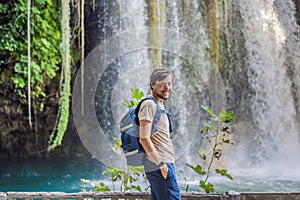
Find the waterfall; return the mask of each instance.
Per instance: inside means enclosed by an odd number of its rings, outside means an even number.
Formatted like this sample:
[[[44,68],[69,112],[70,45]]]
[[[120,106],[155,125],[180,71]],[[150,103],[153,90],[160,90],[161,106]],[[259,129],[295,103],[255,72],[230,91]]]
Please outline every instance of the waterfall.
[[[295,6],[292,0],[282,1],[276,1],[272,0],[264,1],[255,0],[250,2],[242,1],[237,2],[243,23],[242,31],[245,42],[245,47],[246,53],[244,66],[239,66],[247,69],[248,82],[252,92],[248,95],[249,101],[247,106],[252,114],[252,119],[244,122],[243,127],[236,128],[236,134],[239,134],[235,152],[237,164],[235,167],[242,169],[256,167],[266,176],[288,175],[295,176],[300,176],[299,172],[292,167],[300,165],[300,157],[297,155],[300,149],[299,140],[300,129],[299,112],[299,74],[300,76],[299,31],[296,23],[295,14]]]
[[[117,157],[112,156],[113,137],[119,137],[118,123],[126,110],[122,103],[123,98],[130,99],[130,88],[137,87],[149,95],[148,78],[154,65],[170,66],[175,76],[173,93],[165,106],[171,111],[175,133],[173,137],[177,164],[179,169],[187,162],[193,164],[199,161],[196,152],[202,148],[203,141],[199,134],[200,129],[209,119],[200,105],[212,107],[216,111],[227,108],[233,110],[237,117],[236,122],[232,124],[235,145],[224,152],[225,162],[231,170],[239,174],[251,169],[262,169],[262,174],[272,176],[277,173],[285,174],[288,168],[291,175],[300,174],[296,171],[290,170],[290,166],[300,165],[299,150],[300,118],[299,114],[300,108],[300,53],[299,28],[296,23],[295,14],[295,6],[292,0],[281,1],[269,0],[262,1],[258,0],[249,1],[233,0],[219,2],[218,17],[222,55],[224,66],[220,66],[220,74],[212,72],[214,64],[210,57],[212,49],[208,32],[207,6],[204,1],[176,1],[170,0],[158,1],[126,0],[118,1],[98,0],[98,12],[96,22],[90,23],[93,31],[89,34],[98,42],[90,42],[93,48],[86,59],[86,97],[87,117],[80,116],[76,110],[81,98],[76,98],[80,93],[80,74],[75,82],[73,101],[74,119],[80,136],[88,150],[99,160],[107,165],[111,164],[116,165]]]

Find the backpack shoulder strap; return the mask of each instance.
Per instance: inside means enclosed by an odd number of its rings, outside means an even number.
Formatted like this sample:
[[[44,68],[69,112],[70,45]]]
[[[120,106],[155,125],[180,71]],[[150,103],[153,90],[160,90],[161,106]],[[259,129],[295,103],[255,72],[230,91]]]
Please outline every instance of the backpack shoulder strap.
[[[156,124],[159,120],[161,115],[161,113],[165,113],[167,116],[169,124],[169,130],[171,134],[173,132],[171,120],[171,114],[165,109],[166,110],[162,110],[158,104],[158,103],[154,97],[147,97],[147,99],[152,99],[155,103],[157,107],[157,111],[155,116],[154,117],[154,122],[152,126],[152,133],[156,132],[157,131],[157,127]]]
[[[165,113],[167,116],[169,123],[169,130],[171,134],[173,131],[171,120],[171,114],[166,110],[162,110],[158,104],[158,103],[154,97],[150,96],[145,98],[140,101],[136,109],[135,110],[137,118],[135,119],[137,120],[136,123],[137,124],[139,125],[138,114],[140,107],[143,101],[148,100],[153,100],[156,105],[157,109],[152,125],[152,134],[157,131],[157,127],[156,124],[159,120],[161,115],[161,113]]]
[[[166,112],[165,112],[167,116],[169,123],[169,130],[171,134],[173,132],[171,120],[171,115],[166,109]]]
[[[149,100],[150,99],[154,101],[156,105],[157,103],[157,102],[154,97],[147,97],[143,99],[138,103],[138,104],[135,110],[135,114],[138,114],[141,104],[146,100]]]
[[[154,116],[153,123],[152,122],[152,127],[151,131],[152,129],[151,135],[155,132],[157,131],[157,127],[156,124],[159,120],[162,112],[163,112],[161,108],[159,107],[158,103],[155,98],[150,96],[151,97],[147,97],[141,100],[138,105],[136,109],[135,108],[135,113],[137,117],[136,118],[136,124],[139,125],[138,113],[141,105],[143,101],[148,100],[153,100],[156,105],[157,108],[156,113]]]

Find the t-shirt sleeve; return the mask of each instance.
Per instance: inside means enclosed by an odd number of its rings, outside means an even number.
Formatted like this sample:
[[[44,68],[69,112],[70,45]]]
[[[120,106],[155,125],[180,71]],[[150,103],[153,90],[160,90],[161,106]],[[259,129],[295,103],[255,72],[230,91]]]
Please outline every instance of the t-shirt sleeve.
[[[157,108],[156,109],[156,104],[151,100],[147,100],[143,101],[140,107],[139,114],[138,112],[138,117],[140,121],[142,120],[146,120],[152,122]]]

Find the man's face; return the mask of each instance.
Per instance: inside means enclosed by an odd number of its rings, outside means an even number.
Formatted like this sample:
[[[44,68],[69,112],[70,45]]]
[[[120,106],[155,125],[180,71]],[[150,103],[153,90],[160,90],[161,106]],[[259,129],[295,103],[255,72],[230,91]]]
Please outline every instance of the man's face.
[[[154,84],[152,85],[153,91],[153,96],[156,97],[157,97],[163,100],[167,100],[172,89],[172,79],[171,74],[164,79],[160,81],[158,81]]]

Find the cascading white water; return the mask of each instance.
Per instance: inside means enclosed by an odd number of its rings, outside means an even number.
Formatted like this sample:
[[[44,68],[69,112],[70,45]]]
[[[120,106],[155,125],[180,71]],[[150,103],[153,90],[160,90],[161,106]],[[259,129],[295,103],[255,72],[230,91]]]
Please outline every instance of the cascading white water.
[[[246,66],[241,67],[248,67],[248,73],[249,83],[254,92],[253,96],[250,96],[251,102],[250,108],[253,114],[253,121],[248,122],[253,129],[244,130],[237,128],[237,134],[246,134],[237,138],[244,138],[240,141],[237,141],[238,145],[235,149],[235,154],[239,163],[236,167],[242,169],[256,167],[261,176],[281,176],[300,177],[300,173],[294,166],[300,166],[300,157],[297,155],[300,149],[299,141],[299,122],[296,118],[299,113],[299,93],[292,92],[299,87],[299,65],[300,61],[299,40],[296,36],[297,30],[297,26],[295,18],[295,6],[292,0],[282,1],[267,0],[269,1],[252,0],[254,1],[239,1],[240,12],[242,17],[244,26],[242,31],[245,39],[245,48],[247,52],[246,59]],[[293,65],[293,73],[298,75],[291,78],[289,72],[289,68]]]
[[[223,9],[224,13],[219,13],[219,26],[220,32],[225,34],[227,38],[239,38],[243,41],[235,45],[228,39],[228,52],[233,51],[227,56],[231,63],[229,68],[242,69],[230,73],[243,73],[247,88],[251,88],[251,93],[243,97],[246,101],[238,95],[243,91],[235,91],[237,95],[231,98],[232,92],[230,88],[241,84],[239,79],[225,80],[228,91],[228,99],[234,99],[229,106],[234,109],[238,101],[248,102],[237,109],[237,114],[247,110],[251,115],[246,118],[238,117],[233,125],[235,145],[224,153],[225,161],[229,170],[238,176],[251,172],[252,176],[274,177],[279,174],[281,178],[300,175],[297,169],[291,171],[291,166],[300,166],[300,159],[297,153],[300,149],[299,140],[300,81],[299,34],[294,16],[295,12],[293,0],[280,1],[268,0],[263,1],[257,0],[249,1],[231,0],[224,2]],[[169,0],[165,0],[166,9],[161,9],[161,4],[156,8],[158,24],[166,26],[150,30],[148,26],[149,16],[148,2],[137,0],[127,1],[118,1],[118,12],[115,11],[104,15],[113,18],[116,13],[121,21],[107,20],[107,25],[111,30],[112,34],[105,37],[109,43],[105,43],[104,48],[111,48],[107,56],[111,56],[110,62],[106,67],[106,71],[116,71],[116,75],[112,78],[106,75],[108,83],[103,91],[99,89],[96,105],[110,100],[110,104],[104,104],[112,114],[111,118],[102,117],[103,113],[99,112],[100,118],[105,120],[103,129],[113,137],[119,137],[117,125],[126,109],[122,104],[122,99],[130,97],[130,88],[137,86],[145,92],[149,94],[148,79],[152,67],[151,48],[159,49],[159,64],[171,66],[175,76],[174,91],[170,99],[166,103],[173,113],[173,117],[176,134],[173,140],[178,161],[178,169],[182,170],[186,162],[193,164],[198,163],[197,151],[201,149],[202,141],[198,134],[206,119],[204,111],[199,106],[204,105],[210,106],[214,93],[209,86],[210,79],[207,73],[210,64],[210,60],[207,52],[211,50],[207,27],[207,19],[205,15],[205,3],[194,0],[187,3]],[[149,33],[152,31],[158,35],[159,46],[153,46],[149,42]],[[234,20],[239,21],[241,35],[233,35],[234,31],[229,31]],[[106,159],[104,163],[108,163],[112,160],[106,155],[112,153],[103,146],[101,159]],[[229,10],[234,5],[240,15],[231,15]],[[114,54],[114,48],[117,53],[115,58],[109,53]],[[230,54],[243,56],[231,58]],[[114,120],[114,127],[110,124]],[[217,103],[222,102],[222,97]],[[185,176],[190,172],[185,171]],[[95,58],[100,60],[96,54]]]
[[[181,164],[185,160],[194,160],[194,156],[186,156],[185,153],[191,151],[190,147],[199,131],[200,123],[200,117],[203,112],[200,107],[202,102],[198,102],[192,87],[188,80],[188,75],[183,73],[182,65],[188,65],[189,60],[183,60],[190,57],[183,57],[185,49],[179,40],[177,43],[175,37],[173,41],[178,45],[178,51],[168,50],[168,44],[165,44],[169,37],[166,28],[176,32],[181,32],[180,25],[182,18],[180,11],[181,6],[179,3],[172,1],[167,2],[168,7],[164,10],[166,12],[160,14],[162,5],[157,1],[158,6],[156,7],[158,26],[157,32],[159,41],[158,48],[160,53],[159,58],[160,65],[170,66],[175,76],[174,90],[171,98],[166,103],[173,116],[175,131],[174,142],[177,159],[181,158]],[[119,99],[130,98],[130,88],[137,87],[141,89],[145,94],[149,94],[148,76],[153,67],[151,64],[150,46],[133,52],[125,52],[120,61],[120,72],[112,93],[112,112],[114,115],[114,119],[117,123],[122,116],[118,113],[123,113],[127,110]],[[138,30],[147,29],[147,13],[148,5],[140,1],[130,1],[130,3],[123,0],[120,4],[120,16],[122,23],[121,33],[125,31],[138,32]],[[195,3],[193,13],[197,8],[197,3]],[[134,39],[138,41],[139,35]],[[118,131],[114,137],[118,137]],[[166,25],[163,28],[162,24]]]

